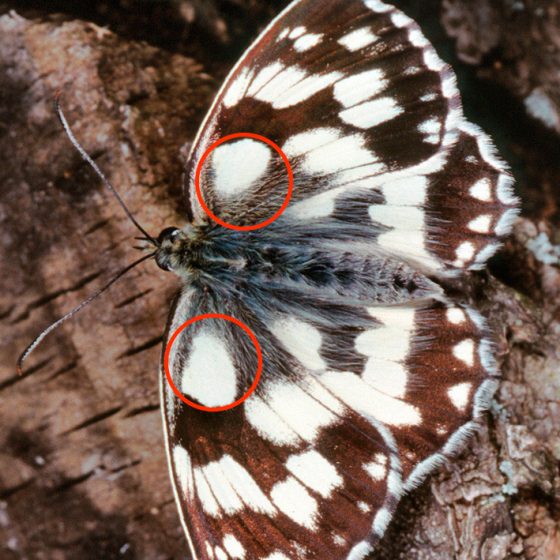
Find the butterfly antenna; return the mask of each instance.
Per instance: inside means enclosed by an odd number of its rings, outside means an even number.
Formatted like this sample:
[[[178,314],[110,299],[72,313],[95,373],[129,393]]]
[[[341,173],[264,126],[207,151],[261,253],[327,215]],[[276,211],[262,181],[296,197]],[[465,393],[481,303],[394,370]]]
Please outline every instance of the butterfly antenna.
[[[74,135],[60,106],[60,93],[58,93],[55,98],[54,104],[57,115],[69,139],[74,147],[85,161],[90,165],[106,187],[115,197],[130,220],[143,235],[145,240],[155,246],[159,246],[157,242],[138,222],[131,213],[118,193],[95,162],[80,144]]]
[[[19,357],[16,364],[17,374],[23,375],[23,363],[35,349],[43,340],[46,336],[76,314],[81,310],[106,291],[113,284],[128,272],[143,262],[155,256],[155,251],[152,254],[146,255],[132,263],[119,272],[106,284],[91,295],[72,310],[43,330],[23,352]]]

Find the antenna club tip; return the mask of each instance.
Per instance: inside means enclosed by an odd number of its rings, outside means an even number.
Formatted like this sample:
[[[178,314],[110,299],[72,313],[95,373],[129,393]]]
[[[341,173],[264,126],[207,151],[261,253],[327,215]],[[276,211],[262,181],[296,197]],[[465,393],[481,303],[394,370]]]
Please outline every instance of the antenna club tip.
[[[16,365],[16,371],[17,375],[21,377],[24,373],[23,369],[22,364],[19,360]]]

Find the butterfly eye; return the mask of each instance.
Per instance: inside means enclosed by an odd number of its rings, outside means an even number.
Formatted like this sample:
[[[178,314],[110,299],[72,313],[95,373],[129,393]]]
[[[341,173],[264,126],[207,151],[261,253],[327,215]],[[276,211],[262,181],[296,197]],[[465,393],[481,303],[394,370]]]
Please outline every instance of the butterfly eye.
[[[169,227],[162,230],[157,239],[158,243],[161,245],[164,241],[168,240],[172,242],[175,240],[181,229],[174,227]]]

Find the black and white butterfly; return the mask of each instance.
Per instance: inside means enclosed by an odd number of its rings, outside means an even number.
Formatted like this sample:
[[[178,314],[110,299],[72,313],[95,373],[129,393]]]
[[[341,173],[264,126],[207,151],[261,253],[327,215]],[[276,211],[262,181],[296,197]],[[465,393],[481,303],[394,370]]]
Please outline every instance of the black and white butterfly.
[[[490,333],[483,318],[472,308],[449,300],[439,281],[482,268],[509,232],[518,210],[510,176],[485,133],[464,119],[453,72],[438,56],[414,21],[381,0],[296,0],[268,26],[227,77],[196,139],[188,166],[185,193],[193,210],[189,226],[163,231],[157,258],[159,266],[175,271],[186,281],[170,315],[167,337],[192,316],[211,313],[229,314],[251,327],[262,347],[265,368],[256,391],[243,405],[213,415],[182,404],[162,377],[161,392],[167,449],[176,499],[193,558],[213,560],[361,559],[371,553],[390,521],[400,498],[457,451],[474,428],[495,387],[497,374]],[[251,131],[268,137],[284,150],[293,168],[295,181],[292,201],[277,222],[256,231],[234,231],[210,221],[195,195],[195,169],[208,146],[228,134]],[[248,138],[228,142],[215,150],[202,175],[202,196],[214,215],[239,226],[263,222],[279,209],[287,192],[284,163],[266,145]],[[210,319],[194,326],[174,345],[169,362],[173,381],[192,400],[209,407],[231,403],[248,389],[257,362],[253,346],[232,324]]]

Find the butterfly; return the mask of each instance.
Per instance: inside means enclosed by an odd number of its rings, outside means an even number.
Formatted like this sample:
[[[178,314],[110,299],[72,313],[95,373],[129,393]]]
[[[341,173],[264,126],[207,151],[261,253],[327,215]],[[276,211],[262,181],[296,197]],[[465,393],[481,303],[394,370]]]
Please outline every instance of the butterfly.
[[[413,20],[382,0],[295,0],[267,27],[228,75],[196,137],[187,167],[184,194],[190,209],[187,226],[166,228],[154,239],[139,225],[93,161],[76,142],[61,111],[59,116],[72,142],[108,186],[154,250],[116,275],[107,285],[41,333],[19,358],[17,369],[46,335],[89,303],[135,265],[148,259],[183,278],[183,287],[173,303],[166,331],[160,385],[165,442],[175,497],[192,559],[214,560],[364,559],[372,553],[387,527],[402,496],[457,453],[478,425],[499,379],[492,333],[480,312],[448,295],[447,281],[483,268],[508,234],[519,210],[511,176],[484,132],[464,119],[454,73],[439,57]]]
[[[167,452],[175,495],[192,558],[261,560],[365,558],[374,550],[402,497],[458,451],[476,426],[496,387],[497,373],[491,333],[483,317],[474,309],[447,296],[444,281],[483,268],[508,233],[518,212],[510,175],[484,131],[465,120],[453,70],[440,59],[413,19],[381,0],[295,0],[263,32],[228,75],[197,135],[187,167],[185,191],[193,215],[187,227],[163,230],[156,259],[161,268],[177,272],[185,281],[169,316],[166,340],[191,317],[226,314],[248,325],[261,345],[263,370],[255,392],[240,405],[215,414],[183,404],[162,375],[161,393]],[[258,359],[251,341],[231,322],[210,318],[186,329],[168,351],[169,373],[174,384],[191,401],[210,408],[229,404],[245,394],[253,381]],[[237,133],[256,133],[270,139],[286,156],[293,172],[293,192],[284,213],[266,227],[251,229],[279,212],[289,187],[285,164],[272,147],[248,136],[221,143],[199,168],[212,143]]]

